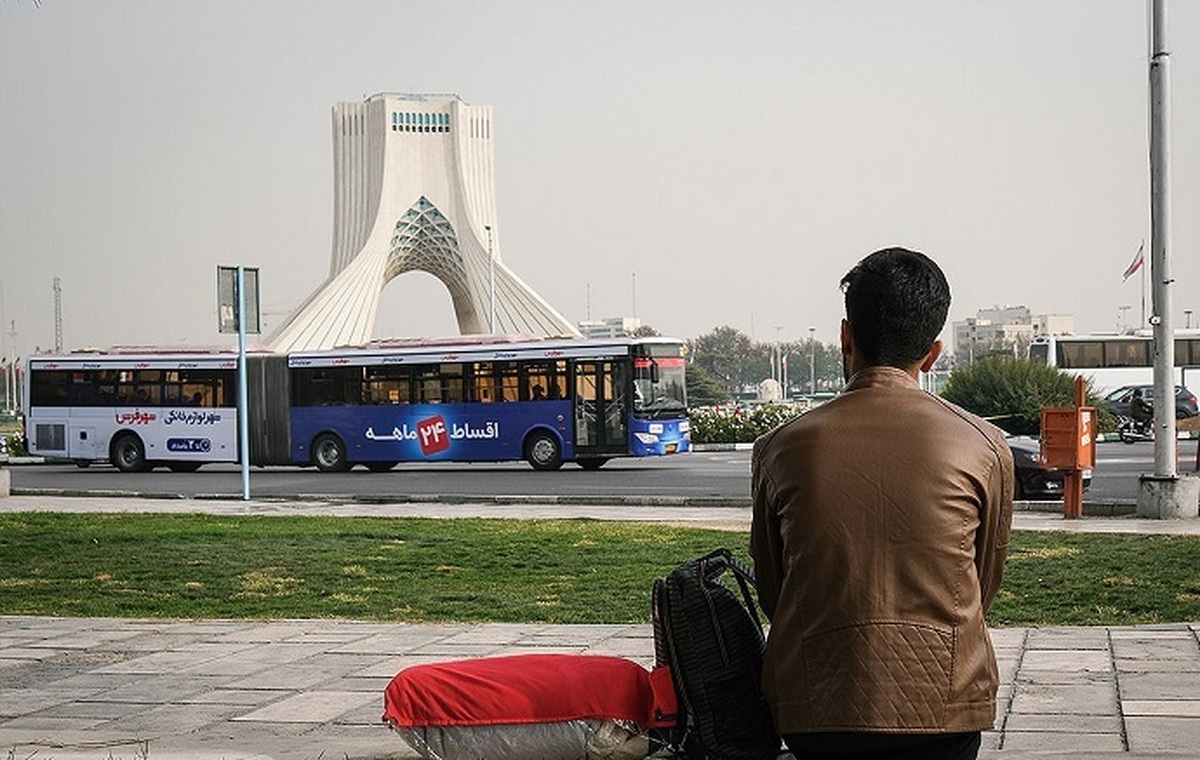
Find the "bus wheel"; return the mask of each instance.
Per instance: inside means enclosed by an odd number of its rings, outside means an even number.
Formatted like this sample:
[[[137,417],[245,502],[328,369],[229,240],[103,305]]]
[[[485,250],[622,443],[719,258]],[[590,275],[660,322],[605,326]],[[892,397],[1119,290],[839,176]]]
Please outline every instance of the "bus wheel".
[[[184,473],[197,472],[200,468],[202,463],[198,462],[173,462],[166,465],[171,472]]]
[[[535,470],[547,471],[558,469],[562,463],[562,455],[557,439],[548,432],[535,432],[527,440],[525,448],[526,459]]]
[[[345,445],[338,436],[331,434],[322,434],[313,442],[311,450],[314,462],[318,469],[323,472],[344,472],[350,469],[350,465],[347,459]]]
[[[149,470],[150,466],[145,457],[144,447],[141,439],[135,434],[127,433],[120,436],[113,442],[110,457],[113,465],[122,472],[144,472]]]
[[[593,471],[600,469],[608,460],[608,458],[596,457],[594,458],[584,458],[576,460],[579,466],[584,470]]]
[[[391,461],[380,462],[376,461],[377,462],[367,462],[366,465],[367,469],[372,472],[385,472],[390,471],[399,462]]]

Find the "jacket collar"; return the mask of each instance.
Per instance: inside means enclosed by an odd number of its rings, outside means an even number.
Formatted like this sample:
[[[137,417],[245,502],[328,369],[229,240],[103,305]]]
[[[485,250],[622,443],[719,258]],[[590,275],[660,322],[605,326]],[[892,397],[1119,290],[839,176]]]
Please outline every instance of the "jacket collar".
[[[871,366],[863,369],[853,375],[847,382],[844,391],[849,391],[873,387],[905,387],[920,391],[920,383],[903,369],[889,366]]]

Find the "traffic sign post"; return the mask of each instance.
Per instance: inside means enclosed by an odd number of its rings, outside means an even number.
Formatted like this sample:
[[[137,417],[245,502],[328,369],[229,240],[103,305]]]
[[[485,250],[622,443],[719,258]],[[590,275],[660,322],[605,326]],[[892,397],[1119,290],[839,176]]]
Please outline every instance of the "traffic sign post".
[[[238,405],[239,427],[239,457],[242,475],[242,499],[248,501],[250,497],[249,474],[250,449],[249,451],[247,374],[245,343],[247,332],[257,334],[261,333],[257,268],[238,267],[218,267],[218,310],[219,330],[223,333],[238,332]]]

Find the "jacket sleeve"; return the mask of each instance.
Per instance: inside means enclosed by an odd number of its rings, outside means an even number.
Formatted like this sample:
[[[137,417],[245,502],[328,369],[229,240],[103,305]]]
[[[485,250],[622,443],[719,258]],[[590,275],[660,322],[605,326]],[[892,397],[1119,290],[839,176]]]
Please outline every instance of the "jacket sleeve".
[[[982,506],[979,529],[976,536],[976,550],[975,561],[981,589],[981,599],[984,612],[988,611],[1001,585],[1009,544],[1013,509],[1014,487],[1014,464],[1011,450],[1003,438],[993,442],[996,460],[988,479],[986,502]]]
[[[768,620],[772,620],[777,605],[782,577],[782,541],[779,522],[774,505],[773,492],[768,474],[762,463],[763,456],[766,445],[765,439],[761,438],[755,442],[751,462],[751,484],[752,518],[750,541],[750,551],[754,564],[757,593],[760,605]]]

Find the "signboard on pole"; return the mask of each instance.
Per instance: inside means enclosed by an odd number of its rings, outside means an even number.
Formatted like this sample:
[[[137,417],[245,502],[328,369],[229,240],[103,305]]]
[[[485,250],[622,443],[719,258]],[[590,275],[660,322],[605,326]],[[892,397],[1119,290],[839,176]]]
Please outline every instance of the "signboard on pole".
[[[217,287],[218,297],[218,325],[220,333],[237,333],[239,329],[238,316],[237,267],[227,267],[219,266]],[[259,287],[258,268],[243,267],[244,296],[246,313],[245,334],[261,334],[259,299]]]

